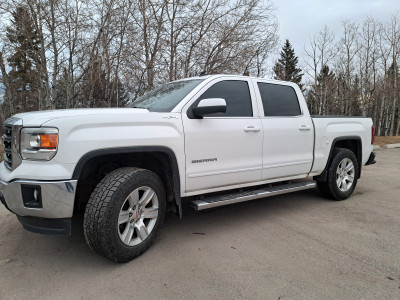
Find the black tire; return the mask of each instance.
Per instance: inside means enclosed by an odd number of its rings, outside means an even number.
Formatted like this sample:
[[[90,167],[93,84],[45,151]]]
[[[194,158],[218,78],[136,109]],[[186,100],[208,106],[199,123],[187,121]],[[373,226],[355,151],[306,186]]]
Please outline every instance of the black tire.
[[[330,199],[339,201],[344,200],[351,196],[357,184],[359,167],[356,156],[351,150],[344,148],[338,148],[334,150],[333,155],[333,159],[332,159],[328,169],[327,180],[326,182],[317,182],[319,191],[321,192],[321,194]],[[350,159],[354,166],[354,178],[351,187],[346,191],[340,190],[336,181],[336,172],[339,165],[344,158]]]
[[[136,168],[120,168],[106,175],[97,185],[91,195],[85,210],[83,227],[86,241],[90,248],[95,252],[115,262],[127,262],[137,257],[147,250],[153,243],[165,217],[166,207],[166,202],[165,189],[161,180],[154,172],[147,170]],[[145,186],[151,188],[157,197],[158,201],[158,216],[156,217],[155,224],[151,231],[146,238],[137,245],[133,246],[129,246],[123,243],[120,237],[118,221],[120,211],[125,204],[128,196],[136,189]]]

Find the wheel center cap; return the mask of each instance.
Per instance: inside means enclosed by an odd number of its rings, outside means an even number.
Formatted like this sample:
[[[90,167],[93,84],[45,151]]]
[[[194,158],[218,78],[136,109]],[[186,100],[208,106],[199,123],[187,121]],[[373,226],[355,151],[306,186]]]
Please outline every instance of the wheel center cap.
[[[139,208],[138,208],[134,210],[129,214],[129,221],[132,223],[140,217],[141,212]]]

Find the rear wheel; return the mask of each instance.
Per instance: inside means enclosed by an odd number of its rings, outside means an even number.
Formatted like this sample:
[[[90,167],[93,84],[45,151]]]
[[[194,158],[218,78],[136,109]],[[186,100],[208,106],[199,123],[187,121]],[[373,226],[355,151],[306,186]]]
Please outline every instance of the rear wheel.
[[[165,190],[160,178],[154,173],[148,170],[133,168],[122,168],[108,174],[96,187],[91,196],[87,205],[84,218],[84,231],[86,240],[90,248],[99,254],[117,262],[126,262],[138,256],[148,249],[154,241],[163,221],[166,209]]]
[[[356,157],[352,151],[348,149],[343,148],[339,148],[334,150],[333,157],[328,170],[327,182],[318,182],[318,187],[321,193],[328,198],[335,200],[343,200],[348,198],[353,192],[357,184],[358,164]]]

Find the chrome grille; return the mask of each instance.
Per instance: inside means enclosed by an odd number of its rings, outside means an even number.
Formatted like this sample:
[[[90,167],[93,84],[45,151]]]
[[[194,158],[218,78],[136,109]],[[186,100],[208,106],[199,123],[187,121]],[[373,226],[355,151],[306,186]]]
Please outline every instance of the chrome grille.
[[[12,168],[12,125],[5,124],[4,127],[4,134],[2,137],[2,143],[4,150],[4,163],[7,168],[11,170]]]
[[[22,119],[17,118],[15,117],[11,117],[4,122],[4,133],[2,137],[2,143],[5,153],[3,157],[4,159],[4,164],[7,169],[13,170],[21,164],[22,160],[19,154],[19,147],[20,131],[22,127]]]

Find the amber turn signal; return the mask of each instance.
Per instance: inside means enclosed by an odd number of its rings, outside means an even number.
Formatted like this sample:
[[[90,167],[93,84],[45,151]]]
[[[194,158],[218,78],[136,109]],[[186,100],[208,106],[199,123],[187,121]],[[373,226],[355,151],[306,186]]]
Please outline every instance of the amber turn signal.
[[[52,149],[56,149],[58,144],[58,134],[40,134],[40,148]]]

